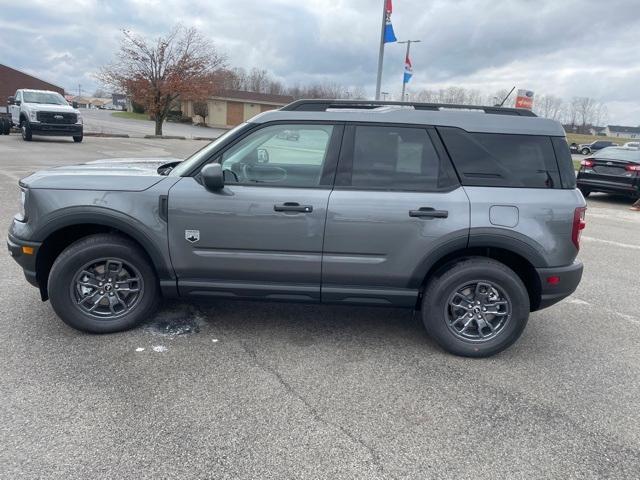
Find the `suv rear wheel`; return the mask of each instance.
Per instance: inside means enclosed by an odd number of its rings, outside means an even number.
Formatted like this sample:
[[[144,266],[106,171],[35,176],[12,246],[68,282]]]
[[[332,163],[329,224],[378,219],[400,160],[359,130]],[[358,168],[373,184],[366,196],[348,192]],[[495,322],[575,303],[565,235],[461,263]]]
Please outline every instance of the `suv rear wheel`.
[[[93,333],[109,333],[133,328],[153,314],[159,299],[159,290],[156,275],[146,254],[134,243],[117,235],[109,234],[98,234],[81,239],[71,245],[58,256],[51,270],[48,283],[50,300],[54,310],[65,323],[76,329]]]
[[[509,347],[520,337],[528,320],[530,307],[527,289],[516,273],[503,264],[491,259],[477,257],[462,261],[449,268],[441,270],[429,284],[423,297],[422,312],[423,322],[428,333],[446,351],[457,355],[471,357],[485,357],[493,355]]]

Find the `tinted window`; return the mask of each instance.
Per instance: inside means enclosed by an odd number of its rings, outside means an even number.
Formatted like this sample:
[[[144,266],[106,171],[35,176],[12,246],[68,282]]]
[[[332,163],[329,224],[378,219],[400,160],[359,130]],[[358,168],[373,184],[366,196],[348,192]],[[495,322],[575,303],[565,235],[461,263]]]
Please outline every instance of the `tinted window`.
[[[329,125],[292,125],[274,125],[265,127],[253,132],[225,152],[222,157],[223,170],[234,173],[225,174],[225,181],[247,184],[258,184],[297,187],[310,187],[319,186],[327,152],[334,127]]]
[[[366,189],[375,189],[421,191],[432,191],[450,186],[453,180],[448,174],[446,166],[447,159],[441,160],[426,129],[379,126],[357,126],[353,137],[352,154],[352,166],[350,178],[339,179],[338,184]]]
[[[456,128],[445,127],[438,129],[464,185],[475,186],[492,186],[538,188],[561,188],[557,163],[550,138],[543,136],[499,134],[472,133]]]
[[[570,150],[566,140],[564,137],[552,137],[552,141],[558,165],[563,188],[567,188],[569,189],[576,188],[576,175]]]

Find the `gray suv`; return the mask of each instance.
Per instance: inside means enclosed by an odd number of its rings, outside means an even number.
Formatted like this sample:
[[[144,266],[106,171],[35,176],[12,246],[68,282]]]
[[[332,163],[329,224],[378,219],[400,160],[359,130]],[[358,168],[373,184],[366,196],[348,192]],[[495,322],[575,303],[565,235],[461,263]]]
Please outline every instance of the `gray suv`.
[[[477,357],[492,355],[510,346],[523,332],[530,312],[550,306],[574,292],[581,278],[583,267],[577,258],[586,202],[579,191],[562,125],[518,109],[382,102],[301,100],[276,111],[266,112],[233,129],[186,160],[118,159],[56,168],[34,174],[20,181],[23,211],[13,219],[8,238],[8,250],[63,321],[77,329],[101,334],[131,328],[150,318],[161,297],[180,297],[190,299],[246,299],[403,307],[419,310],[427,332],[446,350],[458,355]]]

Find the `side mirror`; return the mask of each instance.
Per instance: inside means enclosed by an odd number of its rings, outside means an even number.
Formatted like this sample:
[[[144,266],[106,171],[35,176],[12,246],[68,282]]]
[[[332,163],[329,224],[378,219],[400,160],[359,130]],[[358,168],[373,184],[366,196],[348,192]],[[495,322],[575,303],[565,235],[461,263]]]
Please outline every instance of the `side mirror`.
[[[15,100],[14,103],[16,106],[20,106],[21,105],[21,101],[19,100]]]
[[[75,101],[72,102],[72,107],[76,109],[78,108],[78,103]]]
[[[259,164],[264,164],[269,163],[269,154],[268,150],[261,148],[257,150],[257,160]]]
[[[13,96],[9,96],[7,100],[7,104],[9,105],[13,105],[15,102],[15,97]]]
[[[213,192],[218,191],[224,188],[224,177],[222,167],[219,163],[211,163],[203,167],[201,171],[201,177],[204,185],[206,189]]]

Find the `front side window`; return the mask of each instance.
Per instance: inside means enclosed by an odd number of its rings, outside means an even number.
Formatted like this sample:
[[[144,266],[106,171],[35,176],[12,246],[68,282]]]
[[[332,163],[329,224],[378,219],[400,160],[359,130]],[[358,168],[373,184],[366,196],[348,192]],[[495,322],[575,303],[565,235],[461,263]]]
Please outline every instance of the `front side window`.
[[[330,142],[334,127],[330,125],[314,125],[290,124],[288,125],[273,125],[262,128],[252,133],[224,152],[221,161],[225,176],[225,182],[256,185],[269,185],[293,187],[316,187],[320,184]]]
[[[353,139],[351,178],[341,178],[338,186],[348,186],[361,189],[373,189],[419,191],[433,191],[450,185],[452,180],[442,160],[438,154],[426,129],[390,126],[356,126]]]
[[[545,136],[508,134],[480,133],[470,133],[458,128],[448,127],[440,127],[438,130],[453,161],[463,184],[470,186],[484,186],[542,188],[561,188],[558,166],[550,137]]]

